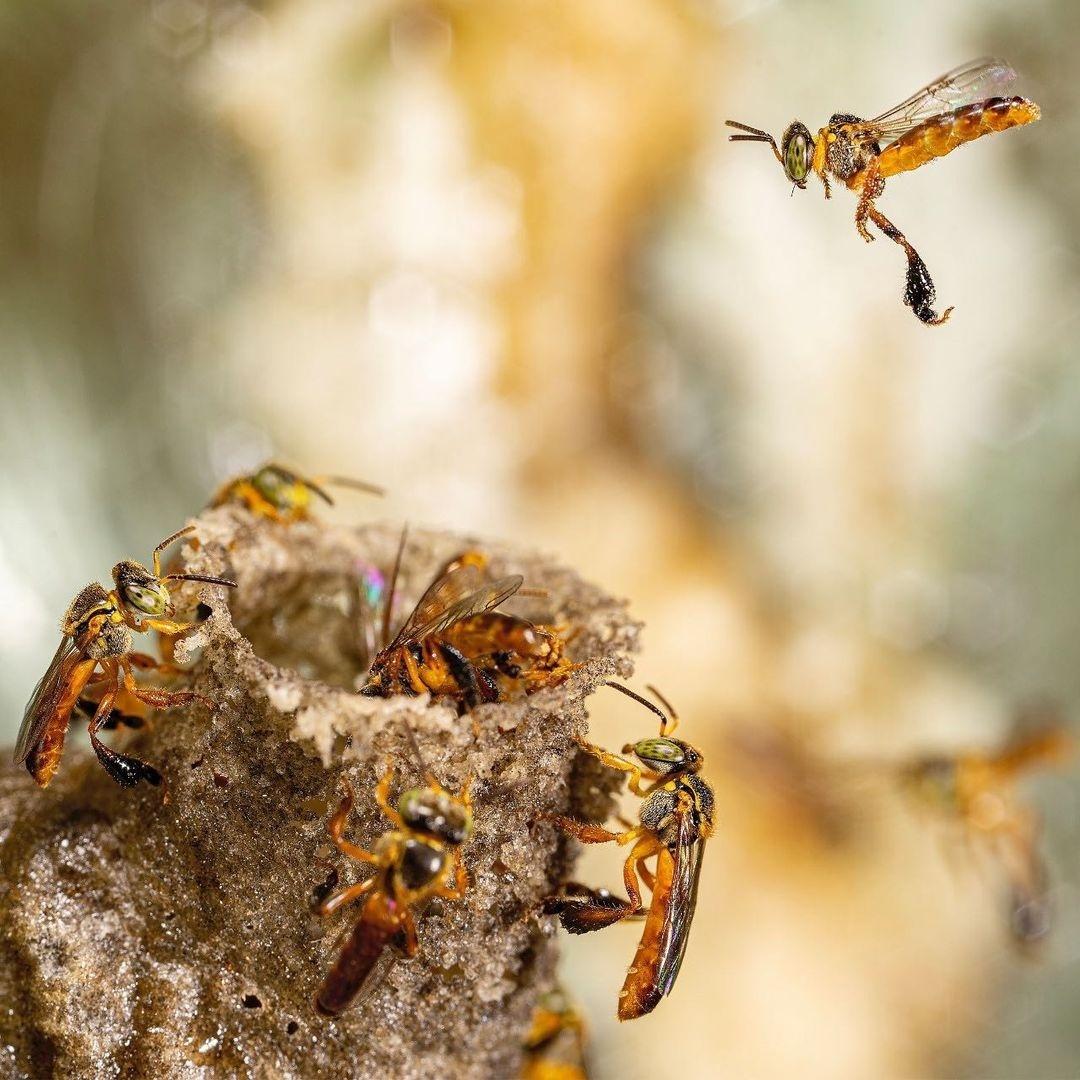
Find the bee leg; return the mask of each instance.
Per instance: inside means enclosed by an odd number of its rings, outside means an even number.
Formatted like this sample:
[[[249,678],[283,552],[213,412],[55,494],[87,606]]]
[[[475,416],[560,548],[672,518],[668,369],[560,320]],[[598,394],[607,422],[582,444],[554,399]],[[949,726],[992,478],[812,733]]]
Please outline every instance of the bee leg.
[[[168,675],[177,675],[184,674],[184,669],[170,662],[160,661],[147,654],[138,652],[129,652],[125,658],[132,667],[140,670],[155,671]]]
[[[612,832],[604,827],[583,822],[565,816],[544,814],[540,815],[541,819],[550,821],[582,843],[591,844],[614,842],[622,844],[637,838],[641,832],[641,826],[623,833]]]
[[[402,910],[401,917],[401,923],[390,943],[391,947],[404,959],[408,960],[416,956],[419,949],[418,935],[415,920],[409,907],[405,905]]]
[[[495,689],[496,697],[492,699],[482,690],[474,665],[458,650],[448,643],[439,641],[437,646],[442,657],[448,666],[463,695],[463,699],[467,709],[471,711],[486,700],[498,700],[497,687]]]
[[[380,859],[375,855],[346,840],[343,835],[346,822],[354,802],[354,794],[351,786],[346,780],[343,784],[344,793],[338,807],[329,822],[327,828],[333,842],[344,854],[357,861],[374,865],[380,865]]]
[[[644,859],[648,858],[657,853],[661,846],[660,842],[654,834],[649,833],[640,837],[624,863],[624,883],[629,899],[635,912],[640,910],[642,905],[640,888],[638,882],[638,875],[644,868],[640,865]]]
[[[578,737],[577,741],[581,749],[595,757],[605,765],[609,767],[629,774],[629,780],[628,787],[633,794],[643,797],[648,793],[641,788],[643,777],[642,769],[636,765],[624,758],[606,751]]]
[[[923,323],[929,325],[940,325],[948,320],[954,308],[949,306],[940,316],[932,309],[936,298],[936,288],[925,264],[915,249],[895,226],[871,204],[867,211],[869,218],[887,236],[903,248],[907,256],[908,266],[904,296],[904,302]]]
[[[861,190],[855,216],[855,224],[860,236],[867,242],[872,242],[876,239],[869,231],[866,225],[867,220],[874,208],[874,200],[884,192],[884,181],[874,167],[870,166],[867,171]]]
[[[100,741],[97,734],[109,716],[119,689],[120,678],[118,669],[114,674],[115,683],[101,698],[94,716],[89,725],[88,732],[93,749],[101,764],[116,783],[124,787],[134,787],[143,779],[153,786],[162,784],[162,776],[154,767],[138,758],[118,753]]]
[[[390,802],[389,795],[394,776],[394,766],[391,760],[387,759],[384,772],[377,783],[374,794],[377,804],[384,815],[396,829],[404,830],[404,823],[400,815]]]
[[[346,888],[331,896],[318,906],[316,910],[322,916],[328,916],[339,909],[360,899],[374,887],[377,877],[373,877],[364,881]]]
[[[567,883],[555,894],[544,898],[541,904],[541,912],[546,915],[556,915],[564,929],[573,934],[583,934],[604,928],[622,920],[636,915],[638,906],[611,893],[605,889],[592,889],[577,883]]]
[[[459,857],[456,862],[455,881],[453,886],[444,885],[435,890],[434,895],[443,899],[454,900],[459,900],[464,897],[469,885],[468,875]]]

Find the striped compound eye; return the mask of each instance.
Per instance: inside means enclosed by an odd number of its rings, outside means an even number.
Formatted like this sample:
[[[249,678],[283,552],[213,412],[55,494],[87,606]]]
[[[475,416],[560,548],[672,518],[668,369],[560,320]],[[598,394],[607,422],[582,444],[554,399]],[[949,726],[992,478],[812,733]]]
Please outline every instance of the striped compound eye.
[[[802,124],[796,121],[786,130],[782,140],[781,153],[784,170],[789,180],[800,186],[804,185],[812,164],[814,145],[808,129]]]
[[[665,771],[686,761],[686,754],[683,745],[676,740],[661,737],[641,740],[634,745],[633,751],[636,756],[645,763],[651,766],[655,766]]]

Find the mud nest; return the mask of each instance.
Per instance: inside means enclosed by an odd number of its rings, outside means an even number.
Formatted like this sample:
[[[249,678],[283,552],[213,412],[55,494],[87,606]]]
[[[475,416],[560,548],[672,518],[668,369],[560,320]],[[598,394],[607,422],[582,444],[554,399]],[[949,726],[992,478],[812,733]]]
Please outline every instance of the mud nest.
[[[363,601],[364,581],[391,566],[400,533],[388,526],[345,528],[310,522],[283,527],[228,507],[206,512],[181,557],[195,571],[233,576],[239,589],[194,588],[187,597],[210,605],[211,618],[177,648],[177,660],[194,663],[194,687],[219,705],[160,714],[126,746],[163,770],[169,791],[117,788],[89,754],[72,746],[53,785],[44,793],[13,765],[0,774],[0,1027],[0,1066],[10,1076],[513,1077],[536,996],[551,985],[556,950],[550,927],[535,917],[537,901],[570,874],[573,851],[553,828],[535,821],[543,811],[603,818],[619,779],[577,752],[573,739],[586,731],[585,699],[603,679],[628,675],[638,630],[623,605],[549,560],[469,537],[413,530],[402,563],[400,619],[444,561],[465,547],[481,547],[497,573],[519,572],[546,595],[511,600],[512,611],[569,628],[571,658],[582,664],[562,686],[511,702],[480,706],[469,718],[425,698],[370,699],[354,693],[370,660],[372,632]],[[398,765],[397,792],[421,779],[399,720],[408,719],[431,769],[448,788],[474,776],[475,832],[463,851],[472,886],[463,902],[433,902],[420,920],[421,955],[397,965],[367,1001],[335,1021],[318,1017],[311,1000],[356,909],[323,920],[312,913],[312,895],[363,875],[329,843],[325,824],[346,775],[358,793],[348,835],[367,847],[386,829],[371,792],[387,758]]]

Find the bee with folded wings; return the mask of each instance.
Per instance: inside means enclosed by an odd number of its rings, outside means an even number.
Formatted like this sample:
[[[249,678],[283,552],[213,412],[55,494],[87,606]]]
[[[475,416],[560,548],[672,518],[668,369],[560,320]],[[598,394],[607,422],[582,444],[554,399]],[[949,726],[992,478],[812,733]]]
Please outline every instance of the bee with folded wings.
[[[730,119],[726,124],[742,133],[728,137],[730,141],[761,142],[769,145],[789,181],[802,190],[813,172],[823,183],[826,199],[831,197],[830,175],[859,196],[854,222],[860,235],[867,243],[875,239],[866,226],[869,220],[904,250],[908,261],[904,301],[924,324],[938,325],[948,320],[952,307],[939,316],[933,309],[937,293],[925,263],[903,233],[875,208],[875,200],[884,193],[886,178],[916,169],[979,137],[1037,121],[1041,114],[1038,105],[1024,97],[1000,95],[1018,76],[1003,59],[982,58],[954,69],[893,108],[868,121],[846,113],[835,113],[815,137],[799,120],[787,126],[778,148],[772,134]]]
[[[469,551],[456,556],[441,569],[395,637],[377,653],[361,694],[383,698],[399,694],[414,696],[424,693],[456,700],[463,710],[505,699],[507,691],[519,688],[527,693],[562,682],[575,666],[564,656],[565,642],[554,628],[538,625],[522,617],[495,610],[520,590],[524,580],[518,573],[491,580],[487,577],[487,558],[481,552]],[[395,588],[393,583],[384,610],[384,641],[387,635]],[[396,582],[404,536],[392,580]]]
[[[159,555],[173,541],[195,530],[190,526],[163,540],[153,551],[153,570],[128,559],[113,566],[113,591],[95,582],[86,586],[72,602],[64,618],[60,646],[26,706],[14,754],[15,764],[24,763],[34,780],[42,789],[49,784],[59,765],[72,714],[90,702],[94,711],[88,727],[91,744],[100,762],[115,782],[129,788],[143,780],[158,786],[162,775],[148,763],[111,749],[98,738],[121,696],[156,709],[176,708],[200,700],[213,708],[213,703],[190,690],[170,691],[136,684],[132,668],[176,673],[175,667],[133,650],[133,632],[157,631],[168,636],[183,633],[199,624],[175,621],[176,606],[167,583],[189,581],[235,588],[235,583],[220,577],[182,572],[162,574]]]
[[[632,846],[623,868],[627,900],[571,882],[543,901],[543,913],[558,916],[564,928],[573,935],[593,931],[632,917],[645,916],[643,934],[619,997],[618,1019],[634,1019],[651,1012],[674,985],[684,956],[695,908],[705,843],[712,835],[714,798],[711,787],[699,774],[703,764],[702,754],[688,743],[671,737],[679,718],[656,689],[649,689],[666,707],[667,715],[650,702],[617,683],[607,683],[649,709],[660,718],[660,737],[643,739],[623,749],[639,758],[640,766],[585,742],[583,748],[607,766],[629,774],[629,791],[643,799],[638,825],[620,833],[560,816],[548,818],[582,843],[593,844],[610,842]],[[643,907],[639,878],[651,892],[649,906]],[[656,856],[655,870],[649,870],[644,861]]]

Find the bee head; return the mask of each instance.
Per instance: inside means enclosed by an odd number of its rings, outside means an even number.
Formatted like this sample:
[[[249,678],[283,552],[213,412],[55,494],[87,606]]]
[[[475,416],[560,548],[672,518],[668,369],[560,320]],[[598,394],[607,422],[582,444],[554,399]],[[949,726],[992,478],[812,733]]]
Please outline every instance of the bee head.
[[[798,121],[794,121],[788,127],[781,138],[780,155],[781,163],[788,179],[800,188],[805,188],[808,176],[812,167],[815,145],[811,134],[805,125]]]
[[[407,790],[400,796],[397,810],[408,827],[453,845],[459,845],[468,837],[472,828],[472,818],[470,809],[463,801],[442,790],[426,787]]]
[[[124,560],[113,567],[112,575],[117,591],[124,604],[138,614],[153,617],[165,617],[171,615],[173,610],[171,598],[167,587],[145,567],[131,560]]]
[[[667,736],[659,736],[641,740],[624,748],[624,753],[632,752],[646,767],[659,774],[698,772],[704,759],[699,751],[686,742]]]

